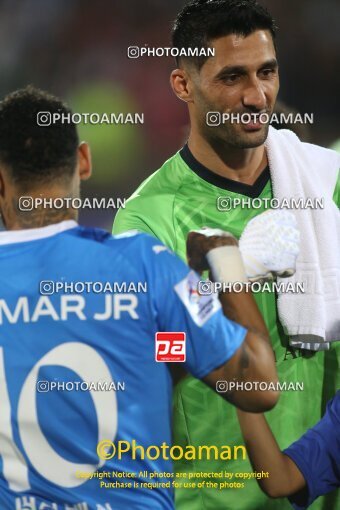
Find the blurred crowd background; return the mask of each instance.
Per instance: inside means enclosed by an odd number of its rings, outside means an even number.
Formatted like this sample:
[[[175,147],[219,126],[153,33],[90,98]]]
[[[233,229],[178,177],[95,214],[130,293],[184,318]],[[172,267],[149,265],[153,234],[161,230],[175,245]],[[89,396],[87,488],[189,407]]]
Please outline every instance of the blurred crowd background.
[[[169,46],[171,24],[185,0],[0,0],[0,97],[15,89],[31,84],[49,91],[65,99],[75,112],[131,112],[144,113],[145,125],[79,125],[80,137],[91,144],[94,166],[94,177],[84,185],[83,196],[127,198],[142,181],[184,144],[188,130],[188,118],[185,104],[174,97],[169,84],[169,75],[174,66],[172,57],[127,59],[127,47],[132,46]],[[340,38],[339,24],[340,14],[340,0],[262,0],[274,16],[279,27],[278,41],[281,84],[280,99],[302,113],[314,112],[314,125],[309,127],[308,141],[325,146],[332,146],[340,136],[339,118],[340,64],[339,60]],[[82,210],[79,220],[84,224],[111,229],[115,210]]]

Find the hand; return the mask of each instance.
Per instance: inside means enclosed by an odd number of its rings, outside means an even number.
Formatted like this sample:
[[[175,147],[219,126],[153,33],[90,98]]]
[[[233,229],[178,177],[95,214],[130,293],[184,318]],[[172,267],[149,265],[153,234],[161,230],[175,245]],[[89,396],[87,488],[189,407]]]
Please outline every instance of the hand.
[[[190,267],[199,273],[201,273],[205,270],[209,269],[208,263],[205,255],[212,249],[223,246],[238,246],[238,241],[231,233],[219,229],[215,229],[204,227],[203,229],[189,232],[187,239],[187,253],[188,263]]]
[[[300,233],[299,232],[296,219],[292,212],[284,210],[268,210],[249,221],[244,230],[241,236],[239,244],[247,276],[250,281],[261,281],[270,280],[277,277],[288,277],[294,275],[296,268],[296,263],[299,252]]]

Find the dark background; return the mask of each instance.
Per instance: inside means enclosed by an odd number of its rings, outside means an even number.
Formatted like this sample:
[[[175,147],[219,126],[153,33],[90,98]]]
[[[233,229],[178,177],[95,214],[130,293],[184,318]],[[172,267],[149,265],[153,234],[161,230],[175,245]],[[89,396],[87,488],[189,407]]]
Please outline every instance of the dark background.
[[[175,98],[169,86],[169,75],[174,66],[172,57],[127,59],[127,46],[169,46],[172,21],[184,0],[3,0],[0,3],[0,96],[30,83],[65,98],[75,112],[136,112],[145,114],[145,124],[135,126],[79,125],[80,136],[91,144],[94,164],[94,176],[83,188],[83,196],[128,197],[142,180],[154,171],[182,145],[187,134],[188,120],[185,104]],[[274,16],[279,26],[278,40],[281,83],[280,98],[302,113],[314,112],[315,123],[310,130],[310,141],[329,147],[340,137],[339,118],[340,64],[339,60],[340,34],[339,28],[340,0],[262,0]],[[114,210],[93,211],[83,210],[80,219],[82,223],[111,229]]]

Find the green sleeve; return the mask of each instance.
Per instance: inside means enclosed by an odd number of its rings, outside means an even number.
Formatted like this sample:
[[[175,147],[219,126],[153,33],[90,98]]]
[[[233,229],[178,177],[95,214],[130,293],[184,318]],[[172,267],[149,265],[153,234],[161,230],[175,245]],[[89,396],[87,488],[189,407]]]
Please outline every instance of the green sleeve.
[[[176,238],[173,226],[172,211],[172,201],[168,203],[159,196],[136,196],[126,202],[126,207],[118,211],[115,218],[113,228],[113,234],[119,234],[131,230],[135,230],[149,234],[156,238],[171,249],[175,251],[176,245]]]
[[[334,192],[333,196],[333,200],[340,210],[340,171],[339,169],[338,177]]]
[[[129,230],[136,230],[156,236],[148,224],[141,218],[136,214],[130,213],[130,210],[120,209],[116,215],[113,226],[113,234],[119,234],[125,232]]]

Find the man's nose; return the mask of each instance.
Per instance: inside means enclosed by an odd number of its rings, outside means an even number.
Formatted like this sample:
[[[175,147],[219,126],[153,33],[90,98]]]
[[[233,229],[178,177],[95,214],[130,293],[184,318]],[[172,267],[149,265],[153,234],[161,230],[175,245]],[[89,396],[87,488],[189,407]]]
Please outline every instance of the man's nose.
[[[252,107],[258,110],[262,110],[266,109],[267,103],[266,96],[262,84],[259,79],[253,79],[248,85],[245,89],[243,95],[243,105],[247,107]]]

